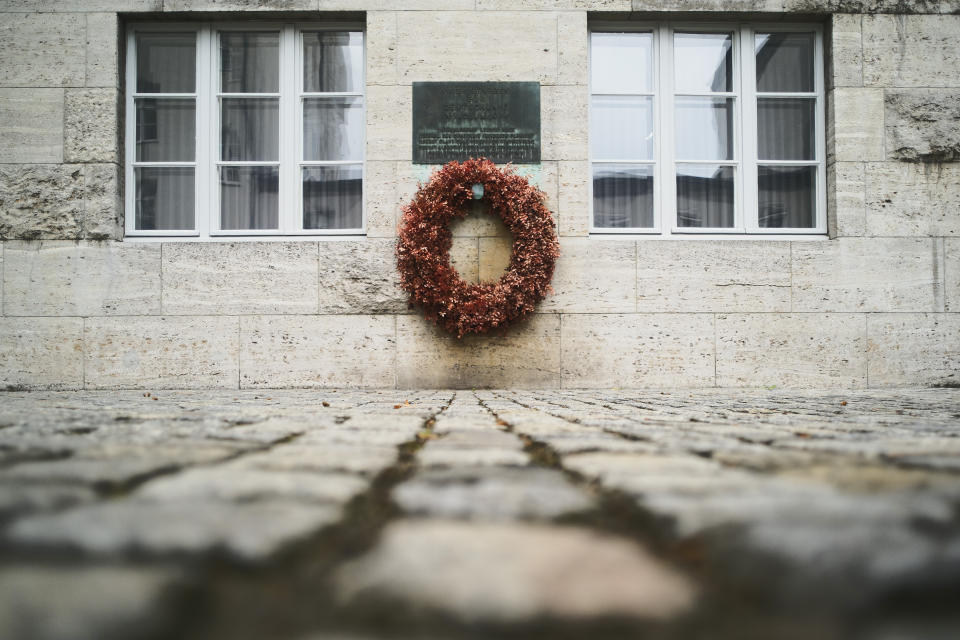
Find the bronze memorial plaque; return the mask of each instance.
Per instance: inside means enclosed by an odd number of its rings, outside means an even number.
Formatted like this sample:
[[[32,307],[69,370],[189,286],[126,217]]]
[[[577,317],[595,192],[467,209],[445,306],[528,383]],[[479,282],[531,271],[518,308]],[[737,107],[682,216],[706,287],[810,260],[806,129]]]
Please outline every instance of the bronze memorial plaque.
[[[413,82],[413,162],[419,164],[441,164],[454,160],[461,161],[471,158],[485,157],[496,163],[540,163],[540,87],[538,82]]]

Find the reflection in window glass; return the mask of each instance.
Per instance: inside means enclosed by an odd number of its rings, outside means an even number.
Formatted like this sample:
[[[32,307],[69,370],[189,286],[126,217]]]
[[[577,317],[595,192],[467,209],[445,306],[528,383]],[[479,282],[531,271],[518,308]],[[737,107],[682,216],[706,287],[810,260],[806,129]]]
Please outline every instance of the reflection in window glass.
[[[675,32],[674,37],[674,66],[675,90],[680,93],[689,92],[733,92],[733,69],[732,38],[730,34],[719,33],[693,33]]]
[[[806,98],[759,98],[757,105],[758,129],[758,152],[760,160],[813,160],[815,156],[815,100]]]
[[[279,214],[278,200],[279,172],[277,167],[237,166],[220,166],[220,192],[221,228],[225,230],[266,230],[278,228]]]
[[[764,228],[812,228],[816,226],[815,213],[816,191],[816,166],[759,166],[758,171],[759,193],[759,227]]]
[[[653,158],[654,149],[653,98],[628,96],[595,96],[592,101],[591,110],[591,146],[594,159],[615,160],[648,160]]]
[[[304,166],[303,173],[303,229],[356,229],[362,227],[362,167],[358,165]]]
[[[363,83],[363,57],[362,34],[358,32],[334,32],[303,32],[303,84],[305,92],[361,92]]]
[[[675,113],[676,157],[680,160],[734,160],[734,98],[693,97],[677,97]]]
[[[757,90],[761,92],[813,92],[815,87],[814,68],[814,33],[757,33],[755,39]]]
[[[727,166],[690,164],[677,165],[677,227],[732,228],[734,224],[735,190],[735,168]]]
[[[136,91],[140,93],[194,93],[196,78],[196,34],[192,32],[180,32],[178,33],[138,33],[136,37],[136,52],[137,68]]]
[[[303,144],[304,160],[311,161],[336,160],[360,160],[363,154],[363,118],[362,99],[350,97],[308,98],[303,101]]]
[[[195,186],[195,169],[191,167],[136,167],[134,171],[136,185],[135,212],[135,228],[139,230],[190,230],[194,228]]]
[[[591,76],[592,94],[612,93],[648,93],[653,91],[652,72],[652,52],[653,34],[642,33],[592,33],[591,38]]]
[[[277,161],[279,157],[279,115],[278,100],[274,98],[224,98],[220,101],[222,106],[221,125],[221,160],[226,161]]]
[[[220,45],[221,93],[275,93],[279,91],[279,33],[239,32],[220,32]]]
[[[594,226],[608,228],[650,228],[654,226],[654,178],[652,165],[640,165],[603,163],[594,165],[592,178]]]
[[[196,147],[195,132],[195,102],[194,98],[180,99],[137,98],[135,102],[136,106],[136,162],[190,162],[194,160]]]

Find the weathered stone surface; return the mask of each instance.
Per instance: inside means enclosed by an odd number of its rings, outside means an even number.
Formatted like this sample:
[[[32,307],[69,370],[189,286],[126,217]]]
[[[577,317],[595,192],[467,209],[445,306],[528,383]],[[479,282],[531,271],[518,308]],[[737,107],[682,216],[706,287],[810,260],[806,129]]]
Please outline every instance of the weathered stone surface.
[[[408,10],[436,10],[439,6],[432,0],[320,0],[320,11],[329,10],[345,10],[354,11],[358,10],[375,11],[393,10],[397,11]],[[452,11],[474,10],[474,0],[450,0],[443,3],[443,9]]]
[[[338,242],[323,242],[319,244],[319,313],[361,313],[366,314],[389,313],[404,313],[407,309],[406,294],[399,287],[399,275],[396,269],[395,241],[391,239],[363,238]]]
[[[499,280],[508,269],[513,245],[510,237],[478,237],[479,249],[478,259],[479,267],[479,281],[486,282],[494,282]]]
[[[960,238],[946,238],[944,241],[944,265],[945,295],[945,311],[952,312],[956,312],[960,311]]]
[[[85,73],[85,21],[68,14],[47,13],[43,14],[7,14],[0,24],[0,86],[31,87],[83,86]]]
[[[366,46],[366,61],[367,69],[365,79],[367,85],[381,84],[390,85],[397,83],[397,35],[398,13],[391,11],[369,11],[366,16],[365,42]]]
[[[366,118],[366,157],[370,160],[404,160],[408,162],[412,159],[412,86],[391,86],[371,85],[366,88],[365,104]]]
[[[646,241],[638,242],[637,310],[641,312],[764,311],[790,311],[790,244],[764,241],[717,241],[668,242]]]
[[[940,267],[939,244],[933,239],[893,238],[842,238],[831,242],[814,241],[793,243],[792,253],[793,271],[793,310],[798,311],[943,311],[943,279]]]
[[[84,204],[83,237],[90,240],[123,239],[123,209],[120,197],[121,192],[120,167],[115,164],[86,164],[83,168],[84,192]]]
[[[163,312],[169,314],[196,314],[315,313],[318,308],[316,291],[318,267],[317,244],[300,242],[237,242],[233,243],[164,243],[163,248]]]
[[[541,305],[542,310],[572,313],[631,312],[636,309],[636,242],[597,238],[581,238],[567,237],[560,240],[560,254],[551,284],[555,292],[547,297]]]
[[[529,468],[487,469],[428,470],[420,473],[394,490],[393,497],[402,510],[411,515],[479,520],[550,519],[570,513],[585,511],[594,507],[593,499],[584,490],[569,483],[561,473],[555,470]]]
[[[614,315],[572,314],[562,318],[562,379],[564,388],[638,387],[642,388],[706,386],[714,385],[714,369],[713,316],[706,314],[634,314]]]
[[[464,387],[523,388],[558,387],[560,379],[560,318],[554,314],[535,314],[512,328],[510,332],[500,336],[471,336],[459,340],[430,324],[422,316],[397,316],[398,341],[397,348],[397,385],[402,388],[457,388]]]
[[[8,242],[6,247],[3,277],[4,307],[6,315],[41,316],[151,315],[160,313],[160,245],[97,243],[77,243],[66,241]]]
[[[387,527],[378,547],[365,556],[346,565],[336,576],[341,597],[350,600],[366,589],[410,603],[425,603],[469,621],[514,621],[545,615],[574,619],[605,615],[666,619],[687,609],[693,603],[694,589],[686,579],[631,542],[572,527],[558,529],[535,525],[460,523],[440,521],[399,521]]]
[[[885,159],[884,140],[884,94],[882,90],[869,88],[836,88],[828,94],[828,104],[831,109],[832,117],[828,117],[827,138],[828,149],[832,149],[832,160],[841,161],[864,161]]]
[[[397,457],[397,448],[384,444],[353,444],[331,443],[335,436],[331,434],[325,440],[322,434],[318,434],[323,444],[304,444],[299,441],[274,448],[266,452],[244,456],[233,465],[238,468],[250,468],[274,471],[346,472],[373,475],[393,464]],[[398,440],[407,440],[407,435],[403,434]]]
[[[397,348],[394,316],[330,315],[326,316],[243,316],[240,320],[241,367],[240,382],[241,388],[324,387],[393,387],[395,379],[394,366]]]
[[[538,81],[542,84],[554,84],[557,78],[557,18],[547,13],[499,12],[413,11],[398,13],[397,54],[399,83],[456,79],[466,81]]]
[[[0,636],[7,638],[29,638],[47,640],[95,640],[134,633],[134,637],[145,637],[133,630],[145,622],[160,631],[161,620],[155,615],[162,593],[173,584],[175,575],[169,571],[127,567],[59,568],[18,565],[0,571]]]
[[[558,72],[557,84],[586,85],[588,81],[588,40],[587,15],[585,11],[557,14]],[[605,10],[614,10],[608,5],[615,4],[611,2],[601,2]],[[559,9],[554,2],[545,2],[550,8]],[[625,10],[629,10],[629,3],[624,1],[620,3],[627,6]],[[570,7],[582,9],[587,7]]]
[[[863,66],[864,84],[868,86],[891,87],[960,87],[960,53],[956,46],[956,34],[960,28],[960,15],[921,15],[911,16],[872,15],[863,17]]]
[[[163,0],[163,11],[272,11],[287,10],[312,11],[317,9],[316,0]]]
[[[861,236],[865,234],[866,224],[866,191],[864,163],[846,162],[836,162],[827,169],[828,229],[831,237]]]
[[[450,262],[463,280],[469,283],[476,283],[481,281],[479,243],[487,238],[479,238],[455,237],[452,242],[450,254]]]
[[[64,102],[64,93],[62,89],[0,89],[0,162],[7,163],[21,162],[26,163],[61,162],[63,158]]]
[[[591,227],[589,193],[589,183],[591,176],[589,163],[585,161],[559,161],[558,198],[557,216],[558,220],[558,234],[562,236],[587,236]]]
[[[206,388],[221,387],[236,388],[238,368],[238,319],[234,317],[198,316],[119,316],[86,319],[84,330],[86,385],[95,389]]]
[[[117,13],[91,13],[86,16],[86,87],[119,87],[119,70],[118,55],[119,29]],[[106,3],[105,11],[125,11],[134,9],[121,7],[124,3]],[[152,0],[145,0],[138,3],[147,6],[161,4]],[[87,6],[96,6],[92,3],[82,2]],[[137,0],[129,4],[138,4]],[[154,6],[151,10],[160,10]]]
[[[868,234],[879,236],[960,236],[960,217],[957,213],[960,202],[960,167],[955,164],[918,164],[885,162],[881,163],[867,163],[865,170],[866,192],[866,226]]]
[[[63,12],[92,12],[115,11],[121,12],[154,11],[161,11],[162,0],[7,0],[0,7],[0,12],[43,12],[47,13],[52,11]]]
[[[907,386],[911,385],[960,386],[960,314],[870,314],[867,318],[869,380],[870,386]]]
[[[749,386],[852,388],[866,385],[866,342],[864,318],[862,314],[832,314],[804,313],[800,314],[740,314],[718,315],[716,319],[716,384],[720,387]]]
[[[78,486],[74,484],[25,484],[18,482],[0,484],[0,517],[8,518],[16,514],[20,514],[61,509],[92,501],[95,495],[89,487]]]
[[[71,239],[81,237],[84,214],[84,168],[77,165],[0,165],[0,239]]]
[[[397,161],[378,161],[368,160],[366,164],[363,191],[365,205],[366,225],[366,237],[395,237],[397,232],[398,219],[401,203],[406,201],[399,193],[402,187],[397,175]]]
[[[886,98],[885,120],[887,153],[890,158],[898,160],[930,162],[951,162],[960,159],[960,131],[956,125],[960,117],[960,89],[911,89],[907,90],[888,90],[884,93]]]
[[[119,158],[118,135],[119,129],[117,116],[119,111],[118,94],[114,88],[105,89],[70,89],[65,91],[63,156],[66,162],[117,162]]]
[[[583,125],[588,121],[587,115],[588,109],[587,105],[588,95],[587,87],[580,85],[573,86],[541,86],[541,121],[542,143],[541,154],[544,161],[553,160],[562,161],[588,159],[587,127]]]
[[[460,421],[453,418],[447,420],[465,428],[451,432],[444,428],[444,421],[438,421],[436,432],[445,434],[442,439],[433,441],[421,451],[418,457],[424,467],[470,468],[475,467],[510,466],[525,466],[528,462],[528,456],[521,451],[522,443],[517,437],[492,429],[492,419],[486,415],[484,420],[474,423],[470,429],[468,420]]]
[[[156,554],[188,553],[199,554],[225,550],[247,561],[262,561],[282,546],[302,538],[339,519],[340,508],[333,505],[271,500],[244,504],[212,501],[196,502],[117,501],[79,507],[57,514],[32,516],[17,521],[9,530],[8,538],[33,544],[74,548],[97,554],[117,554],[136,550]]]
[[[581,10],[612,11],[629,11],[631,7],[630,0],[519,0],[515,1],[507,0],[476,0],[476,10],[545,10],[552,11],[576,9]]]
[[[831,19],[831,46],[830,51],[833,73],[830,80],[833,87],[858,87],[863,85],[863,72],[861,16],[856,14],[835,13]]]
[[[781,0],[632,0],[633,11],[710,11],[714,12],[735,11],[782,11]]]
[[[77,389],[83,387],[83,321],[78,318],[19,318],[5,317],[0,320],[0,388],[11,389]]]
[[[783,10],[801,12],[838,12],[856,14],[895,13],[899,14],[924,13],[936,14],[942,11],[942,5],[950,0],[783,0]]]

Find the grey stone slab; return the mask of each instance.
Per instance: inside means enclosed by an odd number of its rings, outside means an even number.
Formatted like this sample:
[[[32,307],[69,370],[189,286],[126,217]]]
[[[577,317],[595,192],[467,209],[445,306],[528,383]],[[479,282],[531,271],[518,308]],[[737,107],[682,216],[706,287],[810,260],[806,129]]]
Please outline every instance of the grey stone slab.
[[[960,89],[901,89],[885,91],[885,125],[887,154],[892,159],[914,162],[920,161],[938,163],[960,160],[960,135],[956,123],[960,118]]]
[[[507,0],[476,0],[476,10],[534,10],[557,11],[571,10],[622,11],[629,11],[631,7],[631,0],[519,0],[515,1]]]
[[[960,87],[960,53],[956,46],[956,34],[960,25],[960,15],[915,15],[907,16],[883,15],[869,15],[863,17],[863,72],[865,85],[883,87]]]
[[[196,316],[118,316],[86,319],[84,331],[84,353],[87,388],[98,389],[217,388],[238,388],[238,319],[234,317]]]
[[[587,127],[583,125],[588,121],[588,91],[586,86],[578,85],[565,85],[561,86],[541,86],[541,110],[542,160],[547,161],[568,161],[588,159]]]
[[[511,328],[510,332],[495,336],[469,336],[459,340],[428,323],[422,316],[397,316],[397,385],[401,388],[459,388],[463,387],[520,388],[558,387],[560,379],[560,318],[555,314],[535,314]]]
[[[740,314],[718,315],[716,319],[717,352],[716,361],[716,384],[720,387],[749,387],[770,386],[794,388],[822,387],[840,389],[863,387],[866,383],[866,341],[864,316],[860,314],[795,313],[791,314]]]
[[[884,146],[884,93],[881,89],[871,88],[848,88],[838,87],[828,93],[828,104],[832,117],[828,117],[827,130],[827,139],[828,151],[832,151],[827,160],[844,161],[862,161],[881,160],[886,157]]]
[[[782,11],[781,0],[632,0],[633,11],[705,11],[718,12],[729,11],[733,12],[752,11]]]
[[[83,321],[78,318],[21,318],[5,317],[0,320],[0,388],[13,389],[76,389],[83,387]]]
[[[112,11],[131,11],[137,9],[123,8],[122,3],[105,2],[104,10],[112,13],[91,13],[86,16],[86,64],[85,83],[87,87],[118,87],[120,83],[118,43],[120,41],[118,15]],[[134,0],[128,4],[153,7],[145,10],[159,10],[160,0]],[[94,7],[94,3],[82,2],[84,7]]]
[[[852,14],[836,13],[831,17],[831,43],[830,52],[832,67],[831,85],[837,87],[851,86],[855,87],[863,85],[863,63],[861,17],[857,12]]]
[[[0,6],[0,12],[39,12],[43,13],[58,12],[102,12],[106,11],[129,12],[147,12],[160,11],[162,7],[162,0],[7,0],[4,4]]]
[[[0,89],[0,163],[58,163],[64,160],[64,91],[60,89]]]
[[[583,6],[570,6],[571,9],[577,9],[582,11],[557,13],[558,75],[557,84],[586,85],[589,77],[588,64],[588,43],[587,12],[580,10],[588,8]],[[594,3],[602,6],[602,10],[615,10],[610,6],[616,3],[607,1]],[[554,2],[543,2],[546,6],[555,10],[561,8]],[[629,2],[623,1],[620,5],[627,5],[625,10],[629,10]],[[573,5],[582,3],[570,3]]]
[[[936,164],[883,162],[866,164],[866,226],[868,235],[887,236],[960,236],[960,217],[956,213],[960,204],[960,170],[955,163]]]
[[[945,291],[945,310],[951,312],[956,312],[960,311],[960,238],[946,238],[944,241],[944,269]]]
[[[354,313],[365,314],[402,313],[407,310],[407,295],[399,286],[399,275],[396,270],[396,243],[393,239],[366,238],[358,240],[319,243],[319,313]]]
[[[938,241],[931,239],[897,238],[842,238],[828,242],[795,242],[792,247],[793,279],[793,311],[883,312],[888,311],[941,311],[943,307],[943,278],[940,272],[940,255]]]
[[[560,242],[560,253],[551,285],[554,290],[540,305],[541,310],[569,313],[604,313],[633,312],[636,308],[636,241],[631,241],[585,238],[563,237]]]
[[[468,621],[516,622],[546,616],[573,619],[610,615],[667,620],[692,606],[695,590],[688,580],[632,542],[573,527],[557,528],[534,525],[402,520],[391,524],[385,531],[378,546],[364,556],[345,565],[334,579],[342,598],[353,599],[368,590],[413,606],[429,605]]]
[[[234,464],[239,467],[281,471],[339,472],[358,473],[372,476],[395,463],[398,455],[397,447],[386,444],[345,444],[326,442],[322,444],[305,444],[296,442],[273,448],[266,452],[245,456]],[[401,442],[409,438],[405,433]]]
[[[864,163],[854,162],[835,162],[828,168],[827,177],[828,230],[830,237],[864,236],[866,232],[866,188]]]
[[[4,308],[7,315],[38,316],[151,315],[160,313],[160,245],[101,243],[79,243],[64,241],[9,242],[6,247],[3,277]]]
[[[558,205],[557,209],[558,225],[558,234],[562,236],[587,236],[591,225],[590,214],[591,209],[589,199],[589,183],[591,179],[590,164],[586,161],[559,161],[558,166]]]
[[[300,242],[236,242],[232,243],[163,243],[163,313],[193,315],[206,313],[220,315],[270,313],[315,313],[317,309],[317,244]]]
[[[637,310],[643,312],[679,312],[788,311],[790,307],[790,245],[785,243],[730,241],[659,242],[638,242]]]
[[[713,316],[709,314],[645,314],[610,315],[590,314],[573,314],[563,316],[561,329],[562,339],[562,378],[564,388],[638,387],[642,388],[712,386],[714,382],[714,365]]]
[[[84,217],[84,168],[79,165],[34,165],[0,164],[0,239],[75,239],[81,237]]]
[[[331,315],[327,316],[247,316],[240,319],[241,368],[240,381],[241,388],[313,387],[390,387],[394,385],[394,368],[397,346],[395,318],[390,316],[370,316]]]
[[[10,483],[0,483],[0,517],[7,518],[18,514],[57,510],[92,501],[96,495],[90,488],[73,484],[51,485],[47,484],[35,485],[27,485],[16,482]]]
[[[163,10],[168,12],[191,11],[308,11],[316,10],[317,0],[163,0]]]
[[[867,319],[867,329],[869,349],[868,374],[871,386],[908,386],[912,385],[949,386],[960,385],[960,314],[929,314],[870,314]]]
[[[366,88],[365,102],[366,124],[366,158],[370,161],[385,161],[390,160],[411,162],[412,156],[412,86],[393,86],[371,85]]]
[[[64,133],[63,150],[64,162],[118,162],[120,157],[119,144],[119,99],[117,90],[112,88],[100,88],[96,89],[69,89],[65,91],[63,129]]]
[[[366,25],[365,36],[367,68],[365,80],[368,85],[377,84],[392,85],[397,83],[397,39],[398,13],[393,11],[368,11],[366,18]]]
[[[72,15],[50,13],[42,14],[18,13],[6,15],[0,26],[0,86],[13,87],[42,87],[83,86],[85,74],[85,20]]]
[[[84,195],[83,237],[89,240],[120,240],[123,236],[123,206],[121,202],[121,190],[120,167],[115,164],[85,164],[83,169]]]

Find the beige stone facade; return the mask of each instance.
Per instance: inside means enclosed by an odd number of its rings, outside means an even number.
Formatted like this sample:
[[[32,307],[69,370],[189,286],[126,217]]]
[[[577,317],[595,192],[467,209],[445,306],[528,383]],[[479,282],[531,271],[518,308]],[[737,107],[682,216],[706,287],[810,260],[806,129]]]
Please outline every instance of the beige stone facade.
[[[872,0],[478,0],[145,0],[0,0],[0,314],[0,388],[503,387],[531,388],[768,386],[842,388],[960,384],[960,4],[951,0],[898,1]],[[333,16],[365,21],[366,55],[365,238],[255,242],[132,241],[124,238],[123,41],[126,22],[160,19],[252,18],[316,20]],[[588,25],[595,21],[692,16],[774,22],[799,16],[824,25],[826,60],[828,235],[818,240],[605,238],[589,234]],[[544,190],[557,220],[562,252],[551,295],[529,320],[502,336],[454,340],[423,321],[397,285],[392,244],[401,209],[431,168],[412,164],[412,82],[431,80],[537,81],[541,86],[542,163],[519,168]],[[495,278],[505,263],[510,241],[494,223],[471,219],[455,230],[454,263],[467,280]]]

